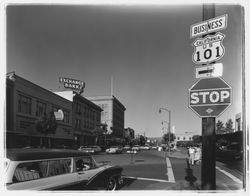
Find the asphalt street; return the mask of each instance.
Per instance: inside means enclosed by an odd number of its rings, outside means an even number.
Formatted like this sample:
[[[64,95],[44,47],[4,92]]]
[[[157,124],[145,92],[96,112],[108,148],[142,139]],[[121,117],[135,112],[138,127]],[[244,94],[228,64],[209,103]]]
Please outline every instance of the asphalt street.
[[[165,157],[165,153],[154,150],[148,151],[141,151],[136,154],[127,154],[129,153],[115,154],[107,155],[103,153],[94,156],[97,162],[102,162],[107,163],[111,165],[120,165],[123,167],[124,183],[120,189],[121,190],[200,190],[201,180],[201,165],[190,166],[187,161],[185,157],[185,151],[183,152],[183,156],[172,157],[170,156]],[[242,183],[242,174],[239,170],[231,168],[226,163],[216,162],[216,190],[241,190],[243,186]]]

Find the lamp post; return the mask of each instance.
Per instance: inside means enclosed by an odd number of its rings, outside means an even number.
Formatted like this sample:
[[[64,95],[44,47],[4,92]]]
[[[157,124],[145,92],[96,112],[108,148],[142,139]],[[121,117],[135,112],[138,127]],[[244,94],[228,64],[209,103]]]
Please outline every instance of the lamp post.
[[[169,135],[168,139],[169,139],[168,149],[170,153],[170,139],[171,129],[170,131],[171,127],[171,110],[170,110],[166,108],[160,108],[159,111],[160,114],[162,111],[163,110],[167,111],[169,114],[169,119],[168,124],[169,130],[168,131]],[[162,123],[163,125],[163,122]]]

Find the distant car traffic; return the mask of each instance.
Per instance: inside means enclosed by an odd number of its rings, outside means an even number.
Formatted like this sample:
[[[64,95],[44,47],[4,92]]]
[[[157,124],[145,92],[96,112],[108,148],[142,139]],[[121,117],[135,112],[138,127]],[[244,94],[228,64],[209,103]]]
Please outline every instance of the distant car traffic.
[[[130,145],[125,145],[123,148],[124,151],[130,151],[131,149]]]
[[[152,150],[157,150],[158,148],[158,146],[152,146]]]
[[[77,149],[80,151],[93,154],[95,153],[94,149],[90,147],[85,146],[81,146]]]
[[[150,150],[152,148],[148,145],[146,145],[138,147],[142,150]]]
[[[113,146],[111,147],[107,149],[106,148],[106,153],[109,154],[118,154],[122,153],[123,150],[122,147],[118,146]]]
[[[140,151],[140,146],[139,145],[135,145],[132,147],[132,151]]]
[[[60,189],[67,190],[80,190],[84,189],[89,190],[115,190],[122,182],[122,167],[103,164],[97,164],[90,154],[76,150],[56,149],[8,149],[5,163],[6,185],[8,190],[56,190]]]
[[[89,147],[92,148],[94,151],[94,153],[98,153],[102,151],[102,148],[100,146],[94,145]]]

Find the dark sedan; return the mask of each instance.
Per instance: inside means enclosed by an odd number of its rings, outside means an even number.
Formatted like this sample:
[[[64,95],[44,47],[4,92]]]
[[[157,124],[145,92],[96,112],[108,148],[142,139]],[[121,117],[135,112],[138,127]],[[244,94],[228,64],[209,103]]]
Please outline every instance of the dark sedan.
[[[217,147],[216,150],[216,159],[218,160],[227,161],[242,160],[243,158],[243,151],[240,145],[238,144],[230,144],[230,145],[222,147]]]

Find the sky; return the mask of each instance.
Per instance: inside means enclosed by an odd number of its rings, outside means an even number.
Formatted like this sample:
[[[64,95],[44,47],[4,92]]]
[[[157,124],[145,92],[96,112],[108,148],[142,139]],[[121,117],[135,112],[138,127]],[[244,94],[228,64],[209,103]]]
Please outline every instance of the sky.
[[[125,107],[125,127],[132,127],[137,134],[144,134],[149,137],[160,137],[166,124],[161,121],[168,121],[168,112],[159,113],[159,108],[166,108],[171,111],[171,125],[176,134],[182,134],[186,132],[197,134],[201,134],[201,119],[188,106],[188,91],[197,80],[195,76],[195,65],[192,60],[194,38],[190,38],[190,26],[202,21],[202,4],[189,5],[181,4],[146,6],[148,5],[57,5],[17,5],[13,4],[6,7],[6,72],[14,71],[18,75],[42,87],[55,91],[59,90],[59,77],[68,77],[84,81],[86,86],[82,95],[86,97],[111,95],[111,77],[113,77],[113,95],[118,98]],[[219,31],[227,36],[222,40],[225,48],[225,54],[217,63],[223,63],[223,78],[232,88],[233,93],[232,104],[217,120],[221,120],[225,123],[230,117],[234,122],[236,114],[242,111],[242,20],[242,11],[240,5],[225,4],[215,5],[215,16],[228,15],[227,29]]]

